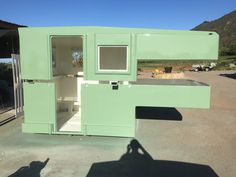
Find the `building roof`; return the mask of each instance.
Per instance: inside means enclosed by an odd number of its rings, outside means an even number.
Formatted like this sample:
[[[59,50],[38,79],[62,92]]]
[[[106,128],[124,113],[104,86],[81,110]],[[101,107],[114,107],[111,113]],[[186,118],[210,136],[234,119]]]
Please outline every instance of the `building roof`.
[[[27,26],[11,23],[6,21],[0,20],[0,58],[10,58],[11,56],[11,54],[18,54],[19,52],[19,39],[18,28],[21,27],[25,27]]]
[[[11,23],[6,21],[0,20],[0,29],[6,29],[17,30],[19,26],[20,27],[27,27],[25,25],[21,25],[13,23]]]

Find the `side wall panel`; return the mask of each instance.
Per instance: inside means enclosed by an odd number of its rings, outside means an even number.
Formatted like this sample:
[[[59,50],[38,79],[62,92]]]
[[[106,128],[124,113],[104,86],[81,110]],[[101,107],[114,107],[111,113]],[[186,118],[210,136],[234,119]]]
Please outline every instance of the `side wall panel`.
[[[216,60],[218,57],[218,42],[219,38],[216,33],[208,32],[210,33],[196,34],[187,34],[189,33],[183,34],[137,34],[137,48],[136,59],[146,59],[169,60],[203,60],[201,59],[210,60]]]
[[[24,83],[24,110],[25,116],[24,114],[23,132],[44,133],[51,133],[51,129],[53,124],[54,124],[56,114],[55,95],[55,87],[54,83]]]
[[[134,137],[135,133],[135,121],[134,114],[135,110],[132,103],[133,103],[131,99],[126,99],[128,93],[126,89],[112,90],[111,85],[104,85],[106,84],[98,85],[93,85],[83,84],[82,87],[82,108],[81,106],[83,126],[85,125],[86,134],[89,135],[115,136]]]
[[[36,80],[34,79],[41,80],[50,80],[51,78],[51,65],[48,53],[49,49],[48,42],[48,38],[47,31],[43,30],[42,30],[19,29],[20,39],[20,44],[21,66],[21,75],[23,79]]]
[[[146,85],[119,85],[118,90],[113,90],[111,85],[106,84],[94,85],[84,84],[82,87],[82,108],[81,106],[83,124],[85,128],[85,134],[90,135],[120,136],[133,137],[135,134],[135,106],[146,106],[167,107],[200,108],[209,108],[210,104],[210,86],[158,86],[154,85],[150,86]]]

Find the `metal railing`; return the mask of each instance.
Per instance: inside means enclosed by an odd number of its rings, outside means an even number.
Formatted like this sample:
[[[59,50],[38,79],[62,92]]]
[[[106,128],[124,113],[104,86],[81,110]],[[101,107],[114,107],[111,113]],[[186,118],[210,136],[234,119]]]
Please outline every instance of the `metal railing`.
[[[15,106],[16,118],[22,116],[24,112],[23,109],[23,84],[21,78],[20,58],[20,55],[16,54],[12,54],[12,65],[13,77],[14,95],[14,102]]]

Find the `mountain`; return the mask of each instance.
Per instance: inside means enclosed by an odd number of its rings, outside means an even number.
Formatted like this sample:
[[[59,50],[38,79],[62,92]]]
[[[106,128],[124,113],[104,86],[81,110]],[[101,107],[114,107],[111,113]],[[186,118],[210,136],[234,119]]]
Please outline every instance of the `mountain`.
[[[236,10],[227,14],[220,18],[213,21],[206,21],[202,23],[191,30],[200,31],[213,31],[217,32],[220,36],[220,54],[223,55],[236,55]]]

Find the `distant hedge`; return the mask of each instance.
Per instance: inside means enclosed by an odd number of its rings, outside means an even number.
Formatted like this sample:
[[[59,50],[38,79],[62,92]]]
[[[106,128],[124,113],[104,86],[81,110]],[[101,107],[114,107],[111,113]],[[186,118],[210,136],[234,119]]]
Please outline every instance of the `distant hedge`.
[[[12,87],[13,85],[13,80],[12,69],[12,65],[7,63],[0,63],[0,102],[1,102],[0,104],[8,102],[10,97],[10,92],[9,87]]]
[[[227,56],[236,55],[236,45],[230,45],[226,47],[226,46],[220,48],[220,55],[223,56]]]

